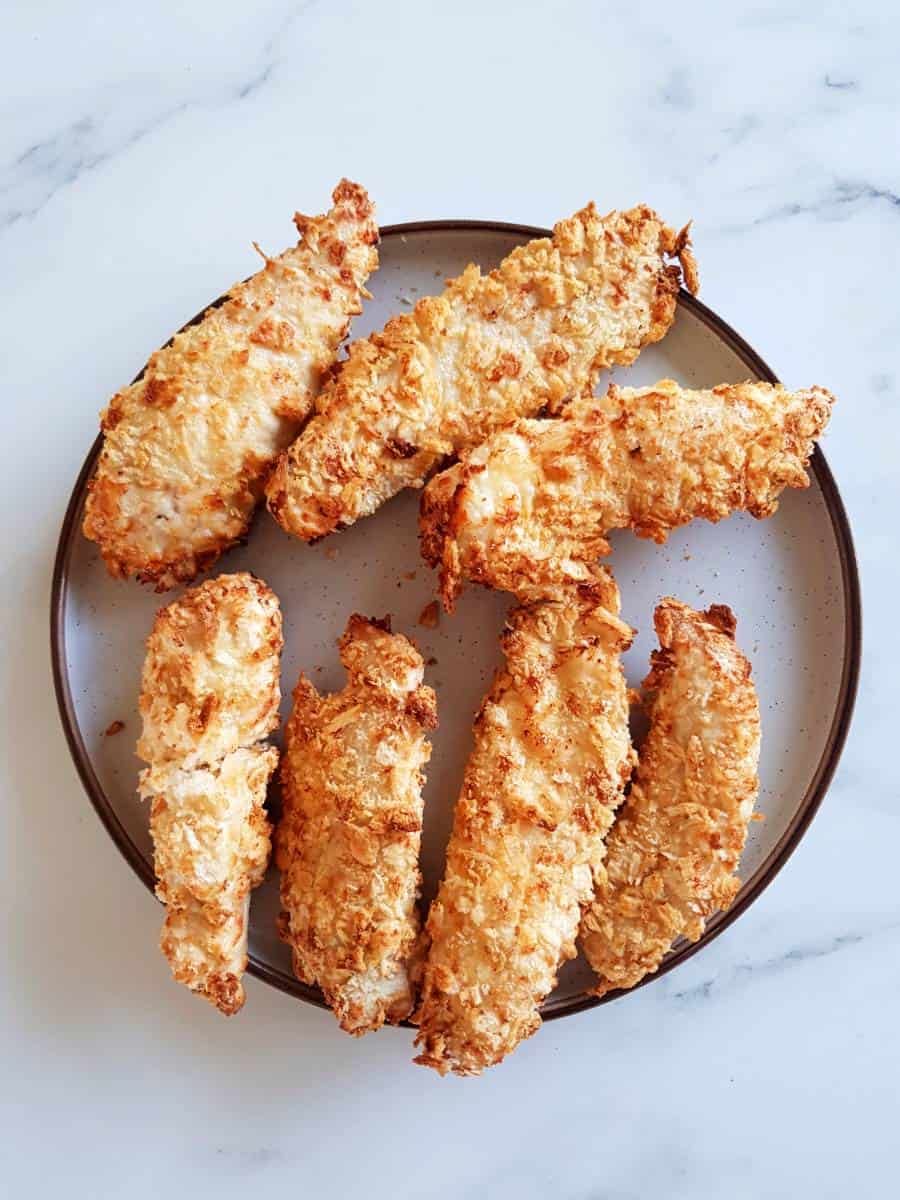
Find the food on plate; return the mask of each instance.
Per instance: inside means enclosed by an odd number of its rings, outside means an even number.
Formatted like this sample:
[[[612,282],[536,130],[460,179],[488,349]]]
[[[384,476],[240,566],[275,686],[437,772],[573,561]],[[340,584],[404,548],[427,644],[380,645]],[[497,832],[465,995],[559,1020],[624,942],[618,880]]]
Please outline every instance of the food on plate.
[[[122,578],[134,576],[161,591],[192,579],[245,535],[275,458],[294,438],[311,409],[323,375],[330,369],[353,314],[360,312],[366,280],[377,264],[377,229],[372,205],[362,187],[343,179],[333,193],[334,207],[325,215],[311,218],[295,215],[300,243],[276,258],[265,257],[265,267],[246,282],[235,285],[222,305],[212,308],[152,356],[141,378],[115,395],[102,417],[103,446],[87,499],[83,532],[98,544],[111,575]]]
[[[834,397],[821,387],[791,392],[779,385],[749,382],[694,392],[666,379],[649,388],[610,387],[604,396],[583,395],[554,420],[522,420],[495,435],[431,481],[423,494],[420,523],[423,554],[429,563],[440,566],[442,601],[451,610],[465,578],[515,593],[521,598],[547,593],[560,584],[591,578],[597,557],[610,551],[605,534],[623,527],[662,543],[671,530],[699,517],[715,522],[741,509],[761,518],[772,514],[784,487],[808,487],[806,468],[816,440],[828,422]]]
[[[146,763],[175,762],[187,768],[215,763],[234,750],[257,743],[277,727],[280,698],[280,653],[282,645],[282,620],[277,598],[265,584],[248,573],[223,575],[196,586],[158,612],[148,643],[142,676],[140,707],[143,725],[136,752]]]
[[[241,979],[247,963],[249,892],[262,881],[270,855],[270,829],[264,806],[268,781],[278,762],[276,749],[259,744],[277,725],[280,698],[279,657],[282,646],[281,614],[277,598],[265,584],[248,574],[224,575],[194,587],[159,612],[147,643],[140,700],[143,728],[137,754],[150,765],[140,774],[140,794],[150,801],[157,893],[168,909],[160,943],[176,980],[208,999],[228,1016],[238,1011],[245,1001]]]
[[[621,618],[618,587],[603,562],[610,532],[623,528],[658,542],[697,517],[716,522],[738,511],[768,518],[785,488],[809,486],[808,465],[835,403],[828,390],[749,382],[692,390],[671,380],[592,395],[602,369],[629,364],[671,329],[680,287],[699,288],[688,226],[677,233],[646,205],[601,215],[592,203],[556,225],[552,235],[520,245],[485,276],[476,264],[336,358],[378,259],[374,208],[362,186],[341,180],[326,215],[295,218],[300,241],[232,291],[152,356],[140,379],[115,395],[101,418],[103,440],[85,503],[83,527],[115,578],[133,577],[162,591],[191,581],[246,535],[261,500],[286,532],[311,543],[370,514],[403,489],[424,486],[419,523],[423,557],[440,571],[440,601],[451,612],[467,580],[516,596],[500,643],[505,659],[478,711],[438,893],[423,924],[419,909],[424,774],[438,717],[419,649],[384,620],[351,615],[338,646],[347,677],[342,690],[324,695],[302,674],[294,691],[283,756],[265,740],[279,724],[282,617],[276,595],[250,573],[224,575],[196,586],[158,612],[142,671],[139,795],[149,802],[157,895],[167,909],[159,944],[175,979],[230,1016],[243,1007],[251,893],[265,877],[273,843],[281,876],[278,927],[300,982],[320,989],[343,1030],[356,1036],[408,1020],[417,1026],[415,1061],[442,1074],[480,1075],[538,1030],[543,1006],[578,943],[596,976],[594,996],[633,987],[660,968],[672,947],[700,940],[709,918],[728,909],[740,890],[739,867],[759,788],[760,710],[749,661],[735,643],[735,615],[722,604],[700,611],[667,596],[653,614],[659,645],[642,689],[650,729],[638,756],[632,749],[623,656],[635,633]],[[265,797],[280,758],[283,809],[273,837]],[[433,632],[442,622],[434,599],[419,611],[418,624]],[[106,739],[127,726],[106,716]]]
[[[264,807],[268,780],[277,766],[278,754],[274,748],[237,749],[210,766],[187,769],[167,762],[151,766],[141,774],[141,796],[151,802],[151,825],[158,896],[168,909],[159,944],[170,964],[174,978],[211,1001],[225,1016],[237,1012],[245,1002],[241,978],[246,968],[250,892],[262,882],[270,856],[270,828]]]
[[[716,605],[701,613],[669,597],[656,608],[655,625],[660,644],[644,686],[649,694],[650,729],[641,751],[632,789],[607,840],[607,853],[593,902],[582,917],[580,940],[598,979],[597,994],[632,986],[657,969],[676,938],[699,939],[709,915],[728,908],[739,889],[738,866],[757,795],[760,740],[759,706],[748,660],[734,643],[735,619],[729,608]]]
[[[302,982],[319,985],[344,1030],[356,1036],[405,1019],[411,1012],[421,953],[419,916],[416,903],[422,881],[418,863],[423,811],[423,768],[432,751],[426,733],[437,725],[435,692],[423,684],[423,660],[409,639],[391,632],[390,623],[351,616],[339,648],[349,679],[341,692],[323,697],[302,675],[294,693],[293,709],[285,730],[285,749],[281,771],[284,811],[276,836],[276,861],[282,874],[280,933],[292,950],[294,972]]]
[[[427,920],[428,951],[418,1012],[420,1063],[444,1073],[475,1074],[496,1063],[540,1027],[539,1006],[554,987],[561,962],[573,956],[582,909],[589,904],[602,869],[603,842],[632,766],[627,691],[619,653],[630,644],[633,631],[618,618],[618,592],[611,576],[600,572],[592,585],[575,588],[558,599],[518,608],[511,614],[502,641],[507,666],[498,672],[475,722],[475,740],[458,801],[443,880]]]
[[[355,522],[405,487],[418,487],[445,456],[469,448],[512,419],[558,405],[593,384],[601,368],[634,361],[642,347],[663,337],[673,320],[680,281],[695,291],[697,276],[686,229],[677,234],[646,206],[601,216],[591,204],[556,226],[552,235],[518,247],[486,277],[472,264],[438,296],[420,299],[413,311],[393,318],[382,331],[350,346],[349,355],[317,399],[317,414],[279,461],[266,487],[269,509],[286,531],[310,541]]]

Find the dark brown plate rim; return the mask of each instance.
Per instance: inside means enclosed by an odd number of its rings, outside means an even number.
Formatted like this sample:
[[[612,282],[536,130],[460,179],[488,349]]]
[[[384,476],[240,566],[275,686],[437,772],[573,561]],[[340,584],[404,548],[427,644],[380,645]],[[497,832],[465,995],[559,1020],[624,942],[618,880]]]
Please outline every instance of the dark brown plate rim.
[[[731,925],[760,896],[792,855],[820,806],[838,764],[850,726],[857,693],[861,657],[862,631],[861,597],[858,566],[848,518],[835,481],[820,448],[816,447],[810,465],[822,492],[832,524],[840,558],[846,618],[843,669],[837,705],[823,754],[806,794],[786,831],[756,872],[752,884],[741,890],[731,909],[713,918],[698,942],[676,946],[657,971],[635,986],[639,988],[660,978],[698,952]],[[152,892],[155,882],[152,867],[128,835],[97,778],[79,728],[68,679],[65,634],[65,616],[72,546],[80,530],[80,517],[86,489],[102,444],[102,435],[95,440],[76,481],[63,519],[53,570],[50,609],[51,658],[54,687],[64,733],[79,777],[104,827],[135,873]],[[534,226],[482,220],[451,219],[402,223],[381,227],[382,239],[416,233],[479,231],[516,234],[528,239],[549,236],[552,231]],[[757,352],[719,316],[683,289],[678,300],[733,350],[759,380],[778,383],[777,376]],[[326,1007],[322,994],[249,954],[248,972],[270,985],[320,1007]],[[544,1020],[570,1015],[610,1002],[637,989],[611,991],[602,997],[586,994],[547,1002],[541,1009]]]

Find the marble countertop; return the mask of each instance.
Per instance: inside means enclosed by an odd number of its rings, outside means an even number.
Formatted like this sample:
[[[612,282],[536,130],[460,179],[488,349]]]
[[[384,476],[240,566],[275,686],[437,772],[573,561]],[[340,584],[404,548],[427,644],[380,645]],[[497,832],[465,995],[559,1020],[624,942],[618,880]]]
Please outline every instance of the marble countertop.
[[[896,369],[900,327],[900,162],[897,151],[899,9],[887,3],[601,4],[443,4],[201,0],[189,5],[8,5],[1,19],[5,105],[0,172],[4,350],[2,657],[4,700],[0,873],[6,953],[0,996],[4,1073],[3,1168],[11,1195],[92,1197],[235,1196],[296,1188],[302,1195],[435,1198],[831,1197],[888,1195],[894,1185],[900,922],[893,837],[900,837],[897,770],[890,765],[896,702],[900,418]],[[154,948],[160,912],[112,846],[81,790],[58,724],[49,675],[47,604],[51,558],[69,489],[95,432],[97,409],[184,317],[253,267],[249,239],[274,247],[284,240],[286,212],[318,209],[342,173],[365,182],[384,221],[463,216],[548,224],[593,196],[605,208],[647,199],[674,221],[693,217],[705,301],[734,325],[790,384],[826,383],[841,399],[824,445],[853,522],[863,581],[867,647],[855,723],[825,805],[786,870],[734,927],[680,969],[623,1001],[553,1024],[482,1080],[445,1080],[409,1066],[407,1035],[393,1032],[351,1043],[328,1016],[250,980],[247,1010],[230,1024],[171,984]]]

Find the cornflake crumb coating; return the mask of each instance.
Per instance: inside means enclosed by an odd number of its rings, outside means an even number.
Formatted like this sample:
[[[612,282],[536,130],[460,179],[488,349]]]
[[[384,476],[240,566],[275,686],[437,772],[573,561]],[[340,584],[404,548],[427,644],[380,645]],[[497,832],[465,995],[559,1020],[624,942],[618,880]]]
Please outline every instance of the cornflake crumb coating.
[[[557,406],[593,385],[601,368],[633,362],[643,346],[661,339],[672,323],[682,277],[691,291],[697,288],[696,268],[689,247],[687,228],[677,235],[647,206],[601,216],[592,204],[557,224],[552,235],[517,247],[486,277],[472,264],[439,296],[420,299],[412,312],[393,317],[382,331],[350,346],[349,357],[317,399],[317,414],[279,461],[266,488],[270,511],[287,531],[308,541],[349,525],[404,488],[418,487],[445,456],[463,451],[516,418]]]
[[[822,387],[792,392],[779,385],[751,382],[695,392],[666,379],[648,388],[611,388],[600,398],[587,394],[572,402],[557,420],[523,420],[490,438],[459,463],[433,478],[423,494],[420,522],[423,555],[431,565],[441,565],[441,598],[451,610],[466,578],[517,594],[590,578],[593,560],[609,551],[606,533],[626,527],[662,543],[670,531],[699,517],[716,522],[739,510],[761,519],[774,513],[783,488],[808,486],[807,465],[815,444],[829,420],[834,397]]]
[[[319,985],[344,1030],[356,1036],[405,1019],[411,1012],[421,956],[419,916],[416,903],[422,882],[418,863],[421,837],[423,769],[432,751],[426,733],[437,725],[435,692],[423,684],[423,659],[411,641],[390,631],[390,624],[354,614],[340,642],[341,659],[349,675],[341,692],[323,697],[305,676],[297,684],[291,716],[286,726],[281,775],[284,811],[276,836],[276,861],[282,873],[280,934],[291,947],[295,974],[303,982]]]
[[[332,365],[353,315],[360,312],[367,278],[377,265],[377,231],[373,207],[363,188],[344,179],[333,192],[334,209],[322,217],[294,216],[301,241],[245,282],[232,287],[227,299],[153,355],[140,379],[117,394],[102,415],[103,447],[89,490],[83,528],[86,536],[97,542],[111,575],[121,578],[135,576],[162,591],[193,578],[245,535],[275,458],[295,437],[311,409],[323,376]]]
[[[147,645],[139,705],[144,724],[136,753],[148,763],[174,762],[186,768],[218,762],[234,749],[256,743],[277,728],[280,699],[279,658],[283,640],[280,606],[272,590],[248,573],[221,576],[188,590],[180,599],[159,610]]]
[[[541,1025],[539,1006],[554,988],[561,963],[575,955],[575,941],[582,910],[591,900],[595,881],[602,869],[605,837],[632,766],[627,690],[619,655],[630,643],[633,631],[618,618],[618,593],[610,576],[600,575],[592,585],[573,589],[566,597],[518,608],[511,615],[502,641],[507,666],[499,672],[475,722],[475,740],[456,810],[444,878],[427,920],[428,952],[418,1013],[419,1064],[471,1076],[498,1062]]]
[[[734,643],[735,619],[729,608],[717,605],[702,613],[668,597],[656,608],[655,625],[661,648],[653,656],[652,669],[644,683],[651,723],[629,796],[607,840],[607,856],[593,902],[582,919],[580,938],[587,957],[599,979],[596,994],[634,985],[657,968],[677,938],[698,940],[710,915],[728,908],[741,886],[736,873],[757,796],[761,717],[749,662]]]
[[[262,882],[270,854],[270,827],[264,807],[268,780],[278,764],[276,749],[238,749],[214,766],[189,770],[166,764],[147,769],[141,776],[141,796],[151,802],[151,825],[158,896],[168,908],[160,942],[175,979],[206,997],[227,1016],[237,1012],[245,1001],[241,979],[247,964],[247,926],[250,891]]]
[[[148,641],[139,703],[144,725],[137,753],[151,765],[140,774],[140,795],[150,801],[157,893],[168,911],[159,943],[176,979],[212,1002],[227,1016],[239,1011],[245,1000],[241,979],[246,968],[250,891],[262,882],[270,854],[270,828],[265,809],[267,784],[279,761],[276,749],[257,744],[278,724],[281,617],[277,599],[265,584],[246,573],[219,577],[194,588],[159,612]]]

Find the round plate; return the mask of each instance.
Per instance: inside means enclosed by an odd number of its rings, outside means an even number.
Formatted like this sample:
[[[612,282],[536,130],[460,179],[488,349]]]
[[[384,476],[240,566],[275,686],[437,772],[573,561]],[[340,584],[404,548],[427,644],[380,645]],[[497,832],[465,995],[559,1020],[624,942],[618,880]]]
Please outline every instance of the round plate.
[[[830,471],[817,449],[810,489],[785,493],[776,517],[761,523],[741,514],[715,526],[700,521],[675,532],[663,548],[625,533],[614,535],[611,561],[622,591],[622,616],[640,631],[624,662],[631,686],[641,683],[654,645],[652,614],[659,597],[670,593],[697,607],[727,602],[738,614],[738,642],[751,658],[761,701],[763,732],[759,810],[766,819],[753,825],[740,869],[744,884],[731,910],[712,919],[700,943],[676,945],[653,980],[678,964],[726,928],[761,893],[793,851],[822,799],[841,751],[853,708],[860,652],[860,607],[857,569],[845,512]],[[418,493],[406,492],[368,519],[312,547],[287,537],[264,512],[258,516],[247,545],[230,552],[218,565],[219,571],[251,570],[275,588],[284,612],[283,717],[301,669],[324,691],[344,684],[335,644],[351,612],[393,617],[395,629],[413,635],[431,664],[425,677],[437,690],[439,718],[426,789],[422,863],[426,906],[440,878],[452,814],[470,744],[473,717],[499,660],[498,641],[510,597],[473,588],[465,594],[455,615],[430,630],[417,622],[433,595],[434,580],[419,556],[417,534]],[[96,547],[80,534],[84,495],[101,443],[97,440],[80,472],[61,532],[53,580],[51,634],[56,693],[68,743],[88,794],[116,844],[148,888],[154,881],[147,809],[137,798],[138,691],[145,641],[158,606],[170,599],[108,577]],[[364,336],[474,261],[490,269],[515,245],[547,230],[480,222],[428,222],[383,229],[380,268],[369,283],[374,296],[353,326],[353,337]],[[667,376],[695,388],[753,378],[776,381],[770,369],[726,324],[696,300],[682,292],[674,325],[664,341],[645,350],[632,368],[614,371],[616,382],[643,385]],[[319,991],[297,982],[291,974],[289,952],[275,934],[279,882],[273,869],[253,899],[249,939],[251,973],[303,999],[322,1005]],[[585,994],[591,975],[580,959],[566,965],[542,1012],[548,1019],[603,1002]],[[115,736],[105,732],[119,720],[125,728]]]

